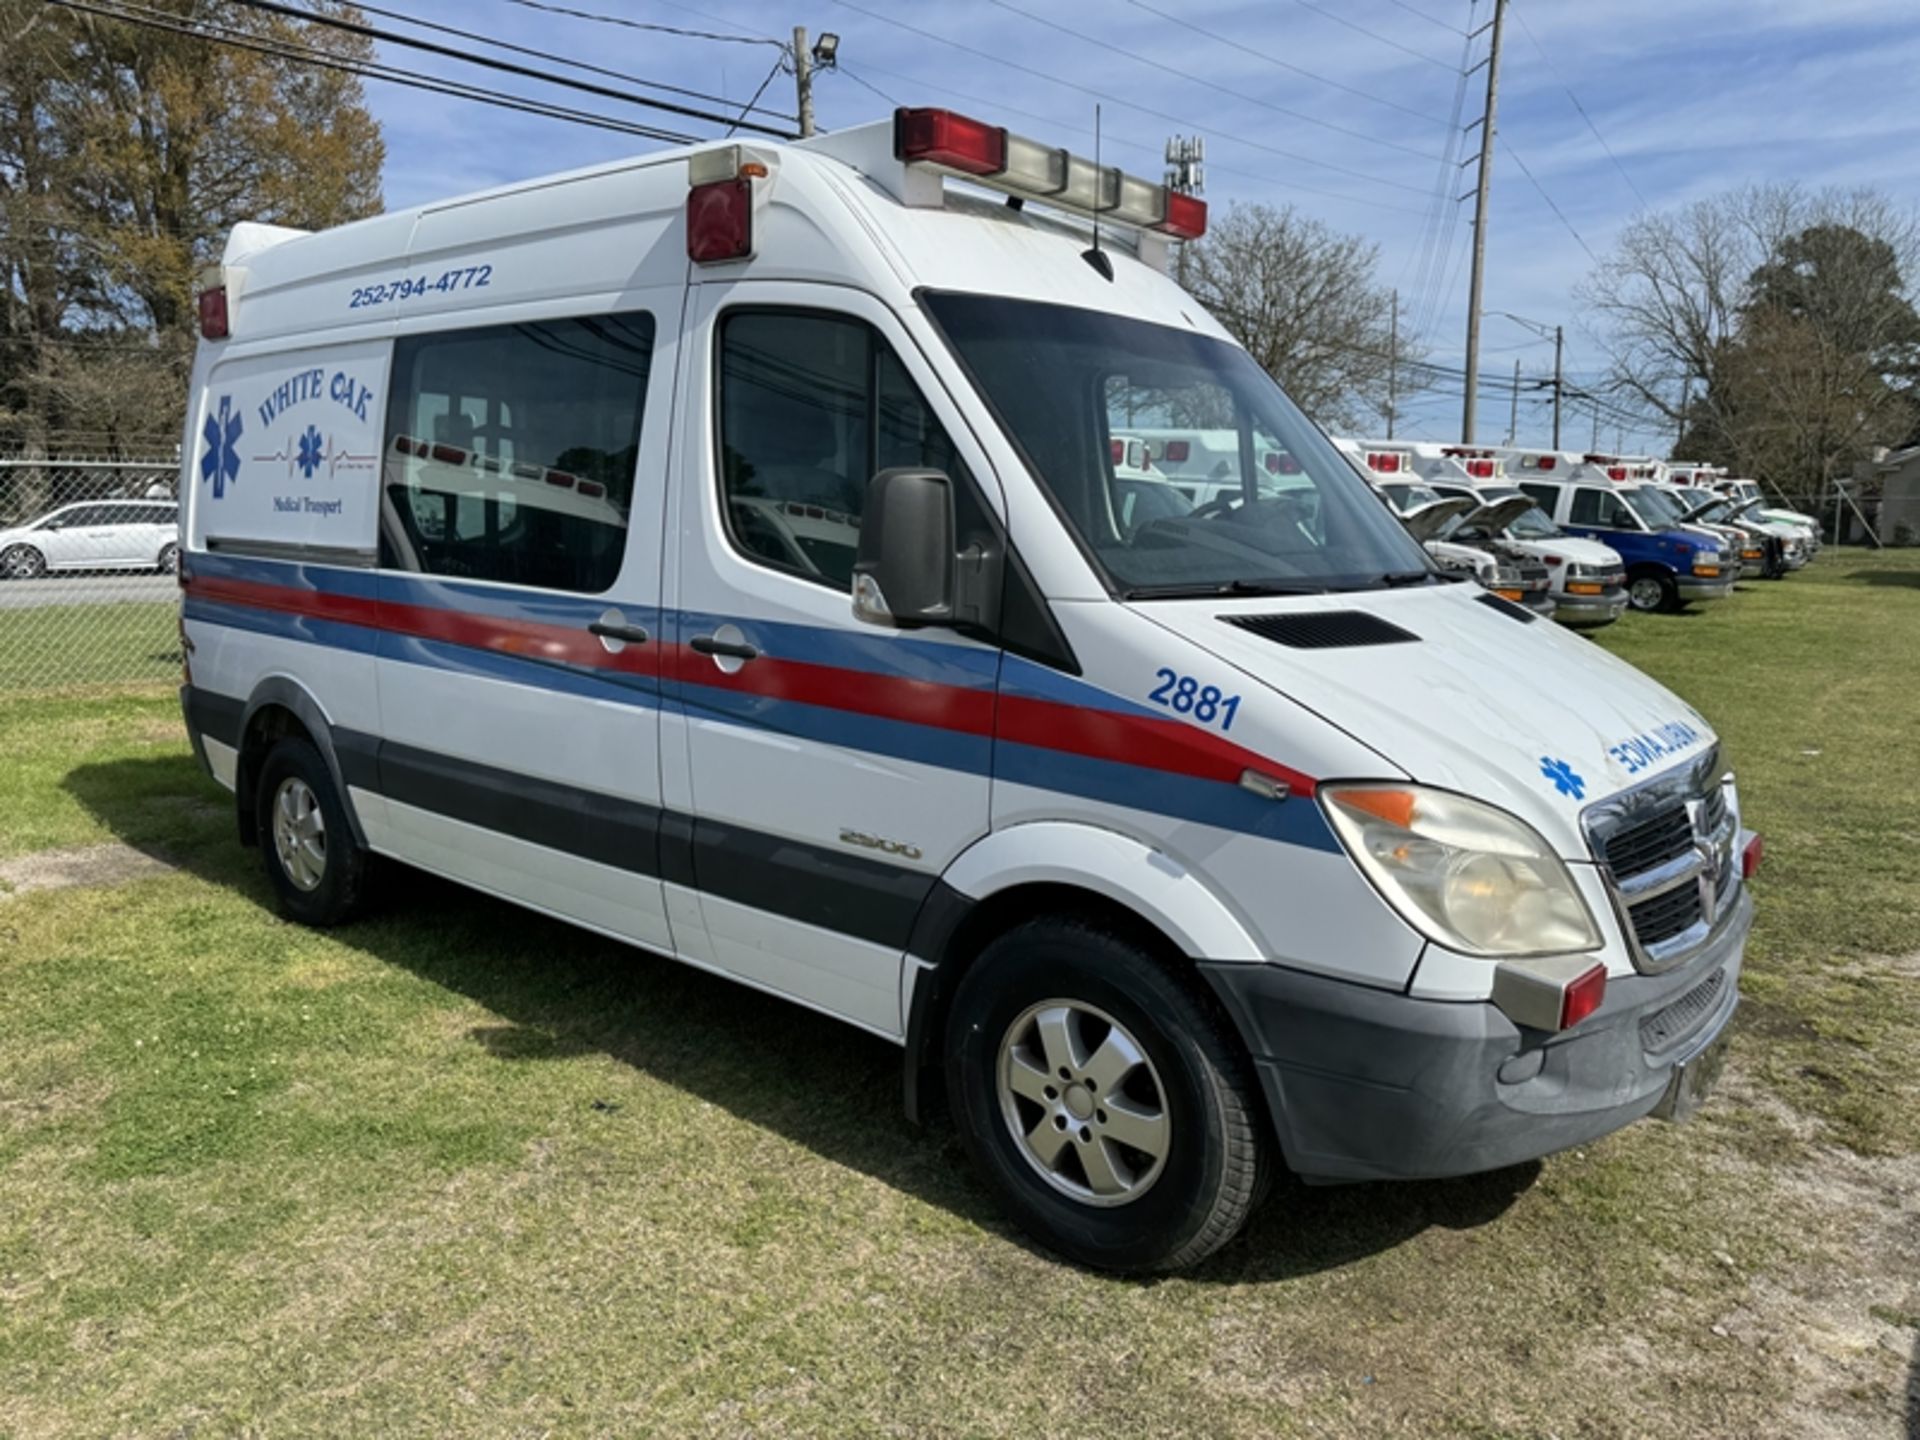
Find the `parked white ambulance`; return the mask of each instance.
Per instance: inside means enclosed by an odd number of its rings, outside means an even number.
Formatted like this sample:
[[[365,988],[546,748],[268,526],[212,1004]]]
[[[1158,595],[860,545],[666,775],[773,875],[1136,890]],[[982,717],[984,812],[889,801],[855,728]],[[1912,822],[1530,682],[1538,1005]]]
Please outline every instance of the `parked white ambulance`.
[[[1395,485],[1418,480],[1442,498],[1471,498],[1487,509],[1467,520],[1496,535],[1505,547],[1545,567],[1550,582],[1554,618],[1575,629],[1601,627],[1615,622],[1628,607],[1624,564],[1619,554],[1601,541],[1568,535],[1508,478],[1498,450],[1427,443],[1336,439],[1336,443],[1355,463],[1364,467],[1391,496]]]
[[[949,111],[902,109],[893,119],[791,146],[713,143],[509,186],[312,235],[241,225],[202,301],[182,479],[187,721],[288,916],[328,925],[356,913],[374,865],[403,862],[821,1010],[903,1046],[909,1109],[942,1088],[979,1168],[1023,1225],[1082,1263],[1129,1270],[1186,1266],[1230,1239],[1283,1163],[1313,1181],[1452,1175],[1516,1163],[1697,1102],[1734,1004],[1755,858],[1719,741],[1703,717],[1644,674],[1438,570],[1328,441],[1165,270],[1168,239],[1203,229],[1201,203]],[[1130,423],[1205,406],[1238,438],[1237,501],[1123,517],[1111,439]],[[1300,486],[1265,494],[1256,457],[1274,448],[1298,462]]]

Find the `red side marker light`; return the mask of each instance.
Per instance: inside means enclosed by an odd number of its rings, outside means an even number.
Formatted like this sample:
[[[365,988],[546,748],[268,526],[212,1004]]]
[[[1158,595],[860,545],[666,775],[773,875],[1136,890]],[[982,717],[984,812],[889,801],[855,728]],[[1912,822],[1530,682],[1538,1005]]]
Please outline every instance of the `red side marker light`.
[[[1190,452],[1190,443],[1185,440],[1173,440],[1166,443],[1164,451],[1164,459],[1169,462],[1178,463],[1183,463],[1188,460]]]
[[[689,258],[696,263],[706,264],[745,258],[752,254],[752,197],[750,180],[736,177],[693,186],[689,191],[687,202],[687,246]]]
[[[201,336],[206,339],[213,340],[228,338],[229,333],[228,297],[226,289],[223,284],[201,292],[197,298],[198,317]]]
[[[895,156],[902,161],[936,163],[965,174],[992,176],[1006,169],[1007,131],[947,110],[934,108],[902,108],[895,111]]]
[[[1605,966],[1597,964],[1567,985],[1562,996],[1559,1029],[1564,1030],[1576,1025],[1599,1009],[1605,995],[1607,976]]]
[[[1764,857],[1764,838],[1758,833],[1752,833],[1746,843],[1741,854],[1741,870],[1743,880],[1749,880],[1758,872]]]
[[[1152,228],[1181,239],[1198,239],[1205,235],[1207,223],[1207,206],[1205,201],[1174,191],[1167,191],[1165,199],[1166,209],[1165,218]]]

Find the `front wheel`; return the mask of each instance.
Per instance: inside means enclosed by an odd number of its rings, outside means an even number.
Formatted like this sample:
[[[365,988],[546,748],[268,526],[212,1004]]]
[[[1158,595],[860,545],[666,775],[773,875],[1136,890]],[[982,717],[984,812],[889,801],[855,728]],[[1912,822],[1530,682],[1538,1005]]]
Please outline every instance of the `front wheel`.
[[[178,572],[178,543],[169,542],[161,549],[157,561],[157,570],[164,575],[172,575]]]
[[[1653,573],[1644,573],[1633,578],[1628,587],[1629,600],[1633,608],[1643,612],[1672,611],[1680,609],[1680,600],[1676,586],[1671,578]]]
[[[40,552],[30,545],[21,544],[8,548],[4,553],[0,553],[0,575],[8,579],[32,579],[42,577],[46,572],[46,562]]]
[[[1134,942],[1089,921],[1049,917],[1025,923],[992,942],[962,977],[948,1021],[948,1086],[959,1130],[973,1160],[1019,1223],[1043,1243],[1088,1266],[1122,1272],[1166,1271],[1195,1264],[1234,1238],[1265,1189],[1270,1163],[1256,1081],[1240,1045],[1194,989]]]

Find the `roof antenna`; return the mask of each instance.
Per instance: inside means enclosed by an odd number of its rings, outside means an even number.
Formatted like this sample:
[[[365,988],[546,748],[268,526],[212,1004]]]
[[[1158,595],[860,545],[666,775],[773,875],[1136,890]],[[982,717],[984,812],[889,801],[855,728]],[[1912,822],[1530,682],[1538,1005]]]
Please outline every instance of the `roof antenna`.
[[[1101,163],[1101,106],[1096,102],[1095,127],[1095,180],[1093,206],[1093,228],[1092,247],[1082,253],[1082,258],[1100,275],[1110,283],[1114,280],[1114,269],[1110,258],[1100,247],[1100,215],[1105,189],[1105,173]]]

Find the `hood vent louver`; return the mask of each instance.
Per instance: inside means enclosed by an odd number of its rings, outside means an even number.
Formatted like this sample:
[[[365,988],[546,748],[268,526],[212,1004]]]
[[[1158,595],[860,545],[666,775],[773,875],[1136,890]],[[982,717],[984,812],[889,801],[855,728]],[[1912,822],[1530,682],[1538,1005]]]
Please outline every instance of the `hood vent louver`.
[[[1491,592],[1483,592],[1474,598],[1480,603],[1512,619],[1525,623],[1533,623],[1538,617],[1532,612],[1519,605]]]
[[[1225,615],[1217,617],[1223,622],[1287,647],[1305,649],[1334,649],[1418,642],[1420,637],[1370,613],[1356,610],[1306,611],[1265,615]]]

